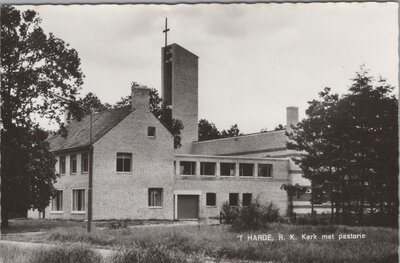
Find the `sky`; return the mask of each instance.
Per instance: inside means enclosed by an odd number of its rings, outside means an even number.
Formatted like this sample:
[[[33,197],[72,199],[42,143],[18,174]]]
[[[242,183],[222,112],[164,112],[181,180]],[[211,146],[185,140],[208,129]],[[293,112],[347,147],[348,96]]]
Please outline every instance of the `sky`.
[[[325,87],[330,87],[332,91],[341,94],[346,93],[355,74],[363,63],[373,77],[384,76],[392,86],[398,87],[398,3],[288,3],[283,4],[236,4],[222,5],[218,4],[174,5],[82,5],[24,6],[19,8],[36,10],[42,19],[42,28],[62,39],[76,49],[81,60],[81,67],[85,77],[81,93],[94,92],[103,102],[114,103],[121,97],[130,94],[130,83],[134,81],[161,91],[161,48],[164,44],[163,28],[166,16],[169,25],[168,43],[176,43],[199,56],[199,119],[204,118],[216,124],[218,129],[227,129],[236,122],[243,133],[259,132],[263,128],[272,129],[278,125],[286,123],[286,106],[299,106],[300,119],[306,117],[307,101],[317,98],[319,92]]]

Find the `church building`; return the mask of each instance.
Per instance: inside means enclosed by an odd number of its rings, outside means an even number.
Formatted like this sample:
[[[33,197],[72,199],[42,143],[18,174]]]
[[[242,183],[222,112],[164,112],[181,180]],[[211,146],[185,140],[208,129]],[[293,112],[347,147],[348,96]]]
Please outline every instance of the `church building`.
[[[310,185],[302,176],[301,171],[290,158],[294,153],[286,148],[287,137],[284,130],[272,131],[249,134],[236,137],[202,141],[198,141],[198,56],[177,44],[166,45],[161,51],[162,83],[162,96],[164,107],[171,109],[172,118],[182,120],[184,128],[181,132],[181,148],[174,149],[173,136],[149,110],[149,89],[144,87],[132,87],[132,96],[131,105],[92,114],[92,130],[89,116],[85,116],[81,121],[71,120],[67,127],[68,134],[65,138],[59,135],[49,139],[51,150],[57,157],[56,171],[60,176],[55,186],[57,193],[45,212],[46,218],[71,219],[85,220],[87,216],[88,204],[88,191],[91,145],[93,158],[92,169],[92,220],[121,219],[193,219],[218,217],[224,203],[234,206],[246,206],[256,199],[261,203],[272,202],[280,209],[280,214],[285,214],[288,206],[288,198],[286,192],[280,188],[282,184],[295,183]],[[287,107],[287,127],[298,122],[298,107]]]

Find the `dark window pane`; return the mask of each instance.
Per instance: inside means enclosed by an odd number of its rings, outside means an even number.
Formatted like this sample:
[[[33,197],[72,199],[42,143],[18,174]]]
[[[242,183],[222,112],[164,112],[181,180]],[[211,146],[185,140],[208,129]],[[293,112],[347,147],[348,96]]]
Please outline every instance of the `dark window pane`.
[[[232,206],[238,206],[239,200],[239,194],[237,193],[230,193],[229,196],[229,205]]]
[[[210,162],[201,162],[200,165],[200,174],[203,175],[215,175],[215,173],[216,163]]]
[[[117,172],[130,172],[131,170],[132,154],[130,153],[117,153]]]
[[[206,193],[206,206],[216,206],[216,193]]]
[[[235,176],[235,163],[220,163],[220,170],[221,176]]]
[[[245,193],[243,194],[243,198],[242,205],[245,206],[249,206],[251,204],[252,198],[252,194],[250,193]]]
[[[185,175],[195,175],[196,171],[196,162],[181,161],[180,164],[180,174]]]
[[[82,173],[88,172],[89,168],[89,160],[88,153],[82,153],[81,158],[81,164],[82,168],[81,166]]]
[[[129,159],[124,159],[124,166],[123,164],[124,168],[123,167],[124,171],[125,172],[130,172],[131,170],[131,160]]]
[[[153,207],[161,207],[162,205],[162,188],[149,188],[148,191],[148,206]]]
[[[258,176],[261,177],[272,177],[272,164],[258,164]]]
[[[151,137],[155,137],[156,133],[156,128],[154,127],[148,127],[148,136]]]
[[[240,176],[246,176],[250,177],[253,176],[253,170],[254,164],[246,163],[240,163],[239,167],[240,171]]]

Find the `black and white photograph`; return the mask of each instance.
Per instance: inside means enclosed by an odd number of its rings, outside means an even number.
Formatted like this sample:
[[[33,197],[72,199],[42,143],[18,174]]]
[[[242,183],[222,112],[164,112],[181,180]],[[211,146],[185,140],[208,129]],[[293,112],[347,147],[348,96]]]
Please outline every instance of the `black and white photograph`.
[[[240,3],[199,3],[193,4],[132,3],[118,4],[0,4],[1,141],[1,218],[0,263],[165,263],[262,262],[277,263],[398,262],[399,164],[398,100],[399,94],[399,6],[398,2]]]

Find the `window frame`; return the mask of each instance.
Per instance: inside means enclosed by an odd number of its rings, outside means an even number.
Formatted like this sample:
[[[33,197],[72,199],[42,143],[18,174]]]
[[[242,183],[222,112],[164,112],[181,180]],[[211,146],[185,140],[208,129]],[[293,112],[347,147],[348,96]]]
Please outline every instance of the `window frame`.
[[[72,154],[69,156],[70,160],[70,174],[73,175],[77,174],[77,154]],[[74,164],[75,162],[75,173],[73,170]],[[73,163],[73,158],[72,158],[74,155],[74,161]]]
[[[273,166],[272,164],[260,163],[258,165],[257,171],[258,169],[257,173],[257,177],[262,178],[273,178]],[[260,167],[261,167],[264,166],[268,168],[266,168],[267,170],[267,174],[269,174],[269,176],[260,176]]]
[[[59,193],[61,192],[61,195],[57,195],[56,198],[60,197],[61,196],[61,210],[53,210],[54,202],[55,198],[53,197],[52,196],[50,207],[50,213],[55,214],[59,214],[63,213],[63,190],[57,189],[56,188],[56,192]]]
[[[245,207],[250,206],[253,200],[253,198],[252,193],[243,193],[242,196],[242,207]],[[245,195],[250,196],[250,203],[246,204],[244,204],[245,199]]]
[[[152,139],[156,138],[156,127],[152,126],[148,126],[147,129],[147,134],[148,138],[151,138]],[[152,135],[150,135],[150,133],[152,130],[154,134]]]
[[[121,174],[126,173],[124,174],[128,174],[132,173],[132,163],[133,157],[132,153],[126,152],[117,152],[116,157],[116,172]],[[128,159],[130,160],[129,171],[125,171],[124,168],[125,168],[124,161],[125,160],[129,158],[120,158],[123,160],[122,163],[122,170],[124,171],[118,171],[118,163],[119,155],[127,155],[131,158]]]
[[[255,164],[253,163],[239,163],[239,176],[242,178],[254,178],[254,170]],[[252,170],[252,175],[250,176],[246,175],[242,175],[244,174],[245,166],[248,166],[246,165],[251,165],[252,169],[251,172]]]
[[[229,197],[228,204],[230,207],[238,207],[240,202],[239,197],[239,193],[229,193]],[[236,201],[236,205],[231,205],[231,195],[235,195],[237,197]]]
[[[65,175],[66,173],[66,155],[60,155],[59,158],[59,174],[61,175]]]
[[[90,164],[89,160],[90,156],[89,158],[89,152],[85,152],[81,153],[81,173],[84,174],[88,173],[89,171],[89,164]],[[84,170],[85,163],[84,158],[84,156],[88,157],[86,158],[87,162],[87,170]]]
[[[216,206],[217,202],[217,196],[215,192],[207,192],[206,195],[206,207],[216,207],[217,205]],[[215,204],[210,204],[208,203],[209,199],[209,195],[213,195],[214,201],[213,199],[214,203]]]
[[[216,162],[200,162],[200,175],[203,176],[216,176],[217,164]],[[206,170],[205,167],[207,165],[211,165],[209,164],[213,164],[214,168],[213,174],[208,174],[204,173],[203,169],[204,170]]]
[[[71,214],[86,214],[86,189],[84,188],[72,188],[71,191]],[[83,191],[83,206],[84,210],[74,210],[74,191]]]
[[[195,176],[196,174],[197,162],[195,161],[180,161],[179,164],[179,174],[185,176]],[[190,169],[193,173],[186,174],[185,175],[184,170],[185,169],[181,170],[181,167],[185,167],[181,165],[184,163],[189,163],[194,164],[192,168]]]
[[[227,177],[234,177],[236,174],[236,163],[230,162],[221,162],[220,165],[220,176]],[[229,169],[231,173],[232,169],[232,165],[233,167],[233,175],[226,175],[222,174],[222,166],[228,164],[230,169]]]
[[[164,193],[163,188],[157,187],[151,187],[153,188],[148,188],[148,208],[155,209],[163,208],[163,191]],[[152,204],[153,202],[151,201],[157,202],[157,200],[155,200],[155,201],[151,199],[151,192],[153,191],[160,191],[159,194],[160,198],[159,203],[160,201],[160,205],[158,206],[154,204]]]

